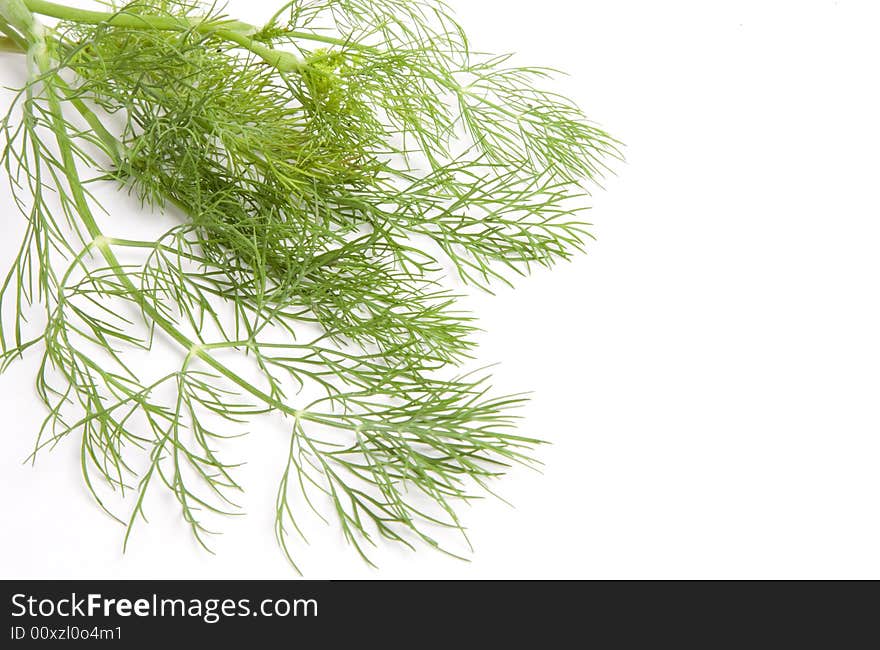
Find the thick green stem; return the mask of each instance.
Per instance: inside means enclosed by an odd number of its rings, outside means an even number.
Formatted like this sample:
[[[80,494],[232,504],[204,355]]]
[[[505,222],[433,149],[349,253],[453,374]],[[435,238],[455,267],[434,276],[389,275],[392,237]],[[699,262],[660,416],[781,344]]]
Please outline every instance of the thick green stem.
[[[132,29],[144,29],[174,31],[187,31],[192,30],[202,34],[211,34],[250,51],[281,72],[293,72],[301,70],[304,64],[299,58],[288,52],[274,49],[256,41],[249,36],[257,30],[254,26],[240,21],[230,20],[208,20],[198,17],[184,17],[149,15],[123,11],[115,13],[85,10],[58,4],[44,0],[23,0],[23,4],[32,12],[57,19],[86,24],[103,24]]]
[[[35,28],[35,20],[33,14],[21,0],[0,0],[0,11],[4,24],[12,27],[23,35],[28,35]]]
[[[253,53],[281,72],[300,72],[307,66],[300,58],[289,52],[275,49],[250,37],[258,31],[255,26],[245,22],[225,19],[209,20],[202,17],[180,17],[121,12],[114,13],[80,9],[43,0],[0,0],[0,14],[5,16],[4,7],[12,9],[17,16],[24,17],[20,9],[61,20],[85,24],[103,24],[132,29],[149,29],[165,31],[195,31],[202,34],[210,34],[234,44]],[[306,40],[369,52],[372,48],[356,44],[344,39],[318,34],[288,30],[284,36],[296,40]],[[0,37],[0,51],[20,51],[10,39]]]
[[[216,27],[220,27],[224,36],[233,32],[243,35],[252,34],[259,30],[253,25],[242,21],[232,20],[222,20],[209,23],[200,18],[178,18],[163,16],[153,16],[138,14],[99,12],[74,8],[44,0],[25,0],[26,6],[34,13],[69,21],[90,24],[106,23],[124,27],[176,30],[196,28],[217,32]],[[286,30],[285,35],[292,39],[306,40],[355,49],[370,50],[369,46],[361,46],[344,39],[314,33]],[[278,18],[277,13],[270,22],[271,25]],[[260,45],[254,41],[249,39],[252,44]],[[207,25],[214,25],[213,29]]]

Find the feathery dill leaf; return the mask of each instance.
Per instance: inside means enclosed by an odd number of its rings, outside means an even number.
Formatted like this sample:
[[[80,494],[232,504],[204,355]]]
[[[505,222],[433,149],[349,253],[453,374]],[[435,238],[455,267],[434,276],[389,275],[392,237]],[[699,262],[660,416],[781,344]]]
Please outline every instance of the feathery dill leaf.
[[[439,526],[463,531],[455,504],[474,498],[513,463],[532,464],[538,440],[516,434],[516,411],[525,397],[493,395],[487,374],[456,371],[472,355],[474,322],[440,281],[443,264],[450,263],[464,281],[483,288],[580,252],[590,235],[582,218],[588,190],[620,155],[618,145],[565,97],[540,89],[553,71],[512,67],[510,57],[476,53],[448,7],[439,0],[296,0],[285,5],[262,27],[229,19],[219,7],[179,0],[137,0],[102,12],[75,9],[43,0],[0,0],[3,49],[25,53],[30,74],[2,124],[5,145],[1,156],[27,230],[0,294],[7,317],[0,322],[4,367],[33,347],[43,353],[36,388],[48,410],[33,455],[72,436],[80,439],[83,479],[100,506],[126,526],[126,543],[152,491],[169,490],[198,542],[208,549],[212,516],[238,513],[236,464],[221,458],[222,441],[256,415],[273,411],[285,417],[291,428],[276,503],[275,535],[291,564],[303,509],[324,498],[346,537],[363,557],[379,537],[409,545],[419,541],[443,549],[432,535]],[[108,236],[99,229],[91,182],[113,179],[151,208],[179,210],[187,218],[153,241]],[[132,354],[152,349],[158,337],[178,348],[180,365],[154,377]],[[107,500],[107,491],[130,495],[128,515],[117,515]],[[28,325],[34,311],[43,313],[36,329]],[[34,14],[58,20],[47,27]]]

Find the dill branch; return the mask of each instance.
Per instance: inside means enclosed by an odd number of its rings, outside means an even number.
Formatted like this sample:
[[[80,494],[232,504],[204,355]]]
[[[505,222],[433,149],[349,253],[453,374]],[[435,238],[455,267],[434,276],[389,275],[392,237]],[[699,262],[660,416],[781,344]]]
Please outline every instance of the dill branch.
[[[456,506],[490,490],[490,482],[515,464],[533,465],[538,439],[516,434],[517,414],[526,397],[494,395],[486,372],[461,373],[474,353],[474,321],[442,281],[442,266],[450,263],[463,281],[484,289],[574,256],[591,237],[583,216],[590,189],[620,156],[619,145],[566,98],[541,88],[553,71],[511,66],[511,57],[476,53],[448,8],[437,0],[301,0],[285,5],[262,27],[230,19],[217,7],[173,0],[140,0],[101,11],[75,9],[43,0],[0,0],[0,49],[26,53],[30,75],[2,122],[4,165],[27,230],[0,291],[2,367],[34,350],[43,356],[35,385],[47,411],[32,458],[73,436],[80,440],[82,477],[99,506],[125,526],[125,544],[158,490],[170,493],[198,543],[209,549],[217,518],[239,513],[237,463],[226,460],[243,425],[266,413],[280,414],[289,427],[276,502],[275,537],[292,564],[306,511],[334,520],[363,558],[378,539],[446,549],[442,529],[464,530]],[[106,234],[99,228],[91,183],[113,180],[149,208],[177,210],[187,218],[156,239],[144,241]],[[160,341],[178,351],[175,365],[156,373],[139,359]],[[59,20],[46,27],[35,14]]]

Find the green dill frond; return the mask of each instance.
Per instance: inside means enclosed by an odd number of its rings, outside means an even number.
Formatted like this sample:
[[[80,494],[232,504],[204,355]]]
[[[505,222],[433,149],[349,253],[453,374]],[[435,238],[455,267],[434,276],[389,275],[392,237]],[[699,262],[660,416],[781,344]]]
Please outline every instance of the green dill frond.
[[[166,0],[141,0],[104,11],[78,10],[42,0],[0,0],[5,49],[22,51],[31,75],[3,121],[2,160],[27,227],[20,251],[0,289],[3,366],[33,349],[43,352],[36,388],[48,411],[33,456],[73,436],[80,442],[83,479],[100,506],[126,526],[126,543],[154,491],[170,492],[198,542],[208,549],[217,517],[239,513],[237,462],[228,460],[229,439],[260,414],[278,413],[290,426],[276,504],[275,536],[291,563],[305,508],[323,517],[322,501],[363,558],[376,539],[446,548],[435,536],[443,527],[463,531],[456,505],[474,498],[513,463],[531,465],[538,440],[515,433],[516,411],[526,398],[494,395],[487,374],[460,374],[473,355],[474,322],[442,280],[443,266],[451,266],[463,281],[485,289],[581,252],[590,234],[583,217],[590,188],[620,156],[619,145],[567,98],[543,89],[551,70],[513,67],[511,57],[477,53],[447,6],[438,0],[298,0],[285,5],[262,27],[230,19],[216,6]],[[94,215],[100,207],[88,188],[114,180],[147,207],[184,215],[179,224],[153,240],[133,240],[100,231]],[[177,350],[177,366],[158,373],[142,357],[160,343]],[[35,14],[58,21],[44,27]]]

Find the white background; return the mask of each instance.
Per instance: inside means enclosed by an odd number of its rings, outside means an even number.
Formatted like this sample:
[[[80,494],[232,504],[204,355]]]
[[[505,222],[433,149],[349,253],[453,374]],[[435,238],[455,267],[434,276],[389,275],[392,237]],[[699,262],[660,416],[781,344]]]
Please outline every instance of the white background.
[[[502,362],[496,372],[501,388],[535,390],[524,428],[555,443],[544,451],[545,474],[519,472],[497,485],[516,508],[488,500],[464,513],[476,551],[468,564],[423,549],[415,554],[384,545],[374,555],[381,569],[369,569],[343,544],[336,529],[311,526],[312,544],[299,555],[308,578],[880,578],[880,211],[880,99],[877,92],[880,16],[871,1],[715,2],[456,0],[452,2],[477,48],[520,53],[519,62],[563,68],[572,74],[559,85],[627,146],[628,162],[594,199],[595,242],[586,257],[519,282],[517,289],[476,301],[482,326],[480,360]],[[272,538],[273,493],[279,469],[258,435],[249,437],[248,516],[227,522],[213,557],[197,549],[172,507],[153,507],[125,556],[121,552],[122,531],[91,503],[78,475],[78,444],[72,439],[31,468],[22,465],[43,412],[32,388],[35,355],[0,377],[0,527],[0,577],[293,578]],[[1,261],[11,261],[19,230],[3,189]],[[237,0],[230,12],[254,23],[269,15],[276,0]],[[119,195],[114,204],[116,218],[138,214],[136,204]],[[18,59],[4,55],[0,80],[12,84]]]

